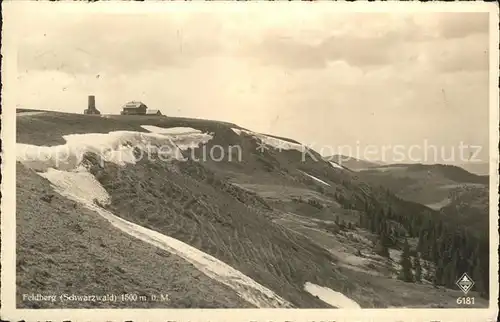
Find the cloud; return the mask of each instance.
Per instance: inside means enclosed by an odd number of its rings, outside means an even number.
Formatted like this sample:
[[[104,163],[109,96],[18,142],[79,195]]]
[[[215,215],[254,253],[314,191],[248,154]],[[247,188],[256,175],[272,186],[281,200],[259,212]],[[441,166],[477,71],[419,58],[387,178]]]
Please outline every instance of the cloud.
[[[31,31],[30,35],[21,40],[18,57],[18,62],[21,69],[30,70],[54,70],[63,71],[71,74],[86,73],[119,72],[123,71],[136,72],[146,70],[152,70],[168,66],[185,67],[195,60],[216,53],[220,47],[220,42],[217,36],[222,25],[222,21],[216,21],[204,15],[193,15],[180,24],[155,14],[145,15],[118,15],[102,14],[92,16],[92,20],[81,17],[75,21],[68,21],[76,17],[66,17],[57,22],[46,22],[41,30],[36,28]]]
[[[438,28],[440,36],[447,39],[456,38],[462,38],[476,34],[488,34],[489,26],[489,20],[488,13],[456,13],[454,14],[441,14],[438,20]]]
[[[464,38],[454,38],[445,42],[428,45],[426,49],[422,51],[422,55],[427,55],[427,59],[438,72],[451,73],[462,71],[482,71],[487,73],[489,69],[489,36],[482,34],[472,34]]]
[[[429,63],[441,72],[452,72],[457,69],[475,70],[487,68],[488,22],[488,14],[463,13],[405,14],[371,13],[357,13],[330,15],[328,19],[318,13],[318,21],[311,20],[297,28],[291,28],[292,24],[301,22],[298,17],[255,25],[258,15],[254,12],[251,20],[240,13],[232,14],[200,13],[172,16],[167,19],[161,14],[125,14],[69,15],[48,20],[34,17],[20,35],[19,66],[25,70],[56,70],[73,74],[84,73],[89,74],[131,72],[160,69],[164,67],[185,68],[201,58],[213,56],[237,56],[258,64],[282,66],[288,69],[322,69],[335,62],[344,61],[350,65],[367,70],[393,64]]]
[[[403,64],[428,63],[439,71],[448,72],[465,69],[469,70],[486,69],[488,60],[488,14],[469,14],[461,13],[408,15],[372,14],[363,13],[341,18],[329,26],[329,30],[341,30],[325,36],[313,44],[307,39],[290,36],[287,30],[276,31],[263,35],[261,39],[249,45],[243,52],[259,63],[280,65],[289,68],[323,68],[332,62],[343,61],[353,66],[365,69],[380,68],[386,65]]]

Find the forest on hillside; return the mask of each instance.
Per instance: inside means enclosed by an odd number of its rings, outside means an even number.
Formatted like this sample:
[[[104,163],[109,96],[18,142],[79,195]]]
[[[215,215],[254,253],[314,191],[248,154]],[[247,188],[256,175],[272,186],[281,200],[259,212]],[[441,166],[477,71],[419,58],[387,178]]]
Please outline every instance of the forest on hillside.
[[[400,279],[407,282],[418,283],[422,281],[422,265],[426,265],[424,260],[434,263],[435,270],[427,267],[426,272],[431,272],[431,276],[425,276],[426,280],[432,281],[435,286],[457,289],[456,282],[463,273],[467,273],[475,281],[474,289],[487,299],[489,295],[489,241],[488,234],[482,235],[469,231],[466,227],[444,221],[443,218],[433,213],[416,212],[409,208],[406,214],[395,211],[392,205],[382,205],[376,200],[367,198],[364,203],[359,221],[358,226],[368,230],[378,235],[379,240],[376,246],[376,252],[389,258],[389,248],[402,249]],[[407,240],[411,238],[417,238],[418,242],[416,247],[411,248]],[[352,204],[340,198],[340,202],[350,208]]]

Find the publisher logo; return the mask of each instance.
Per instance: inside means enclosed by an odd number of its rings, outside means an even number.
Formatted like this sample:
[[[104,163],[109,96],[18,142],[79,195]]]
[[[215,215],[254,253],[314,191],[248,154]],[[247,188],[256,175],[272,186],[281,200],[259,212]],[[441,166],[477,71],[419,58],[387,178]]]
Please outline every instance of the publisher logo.
[[[457,280],[456,285],[465,293],[463,294],[467,294],[473,286],[474,285],[474,281],[466,274],[468,273],[465,273]]]

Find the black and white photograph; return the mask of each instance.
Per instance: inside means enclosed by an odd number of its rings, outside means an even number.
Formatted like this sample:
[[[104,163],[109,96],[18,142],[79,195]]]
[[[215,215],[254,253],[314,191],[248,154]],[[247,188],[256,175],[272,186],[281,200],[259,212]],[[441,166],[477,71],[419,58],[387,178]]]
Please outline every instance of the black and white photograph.
[[[442,6],[439,11],[425,5],[402,11],[387,6],[374,10],[339,10],[324,3],[184,3],[68,3],[5,1],[7,13],[3,28],[8,43],[2,45],[2,56],[14,64],[12,76],[3,79],[2,142],[13,141],[2,146],[2,176],[12,169],[12,184],[2,182],[2,312],[22,319],[24,310],[77,312],[84,318],[96,309],[137,309],[134,321],[158,309],[202,309],[328,309],[322,320],[334,321],[336,312],[391,312],[384,309],[402,309],[400,319],[416,318],[420,311],[452,315],[495,320],[498,313],[498,47],[498,6]],[[252,314],[241,311],[233,321],[251,321]],[[292,322],[296,313],[279,310]]]

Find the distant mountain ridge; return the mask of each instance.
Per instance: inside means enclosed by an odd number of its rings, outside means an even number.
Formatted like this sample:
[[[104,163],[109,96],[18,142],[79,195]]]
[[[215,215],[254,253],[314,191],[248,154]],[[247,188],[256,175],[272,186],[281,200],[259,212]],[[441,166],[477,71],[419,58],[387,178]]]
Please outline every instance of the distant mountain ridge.
[[[460,167],[454,165],[434,164],[399,164],[382,165],[357,172],[363,180],[371,184],[385,187],[402,199],[419,203],[438,211],[447,216],[475,228],[479,231],[487,229],[489,222],[489,208],[488,204],[489,188],[489,176],[476,175]]]
[[[474,174],[460,167],[455,165],[437,164],[423,164],[419,163],[413,164],[407,164],[397,163],[395,164],[381,165],[375,168],[383,169],[384,168],[391,168],[398,167],[405,168],[409,172],[418,172],[423,171],[434,172],[438,172],[448,179],[454,181],[458,183],[475,183],[488,184],[489,180],[489,176],[485,175],[480,175]],[[372,170],[376,172],[376,169],[365,170],[368,171]]]
[[[352,157],[341,155],[334,155],[330,156],[327,156],[323,159],[334,162],[344,167],[354,171],[359,171],[375,167],[383,166],[383,162],[373,161],[368,161]]]
[[[466,162],[468,163],[463,163],[459,165],[458,166],[466,170],[471,173],[478,175],[483,175],[481,176],[489,175],[490,172],[489,167],[489,163],[487,162]]]

